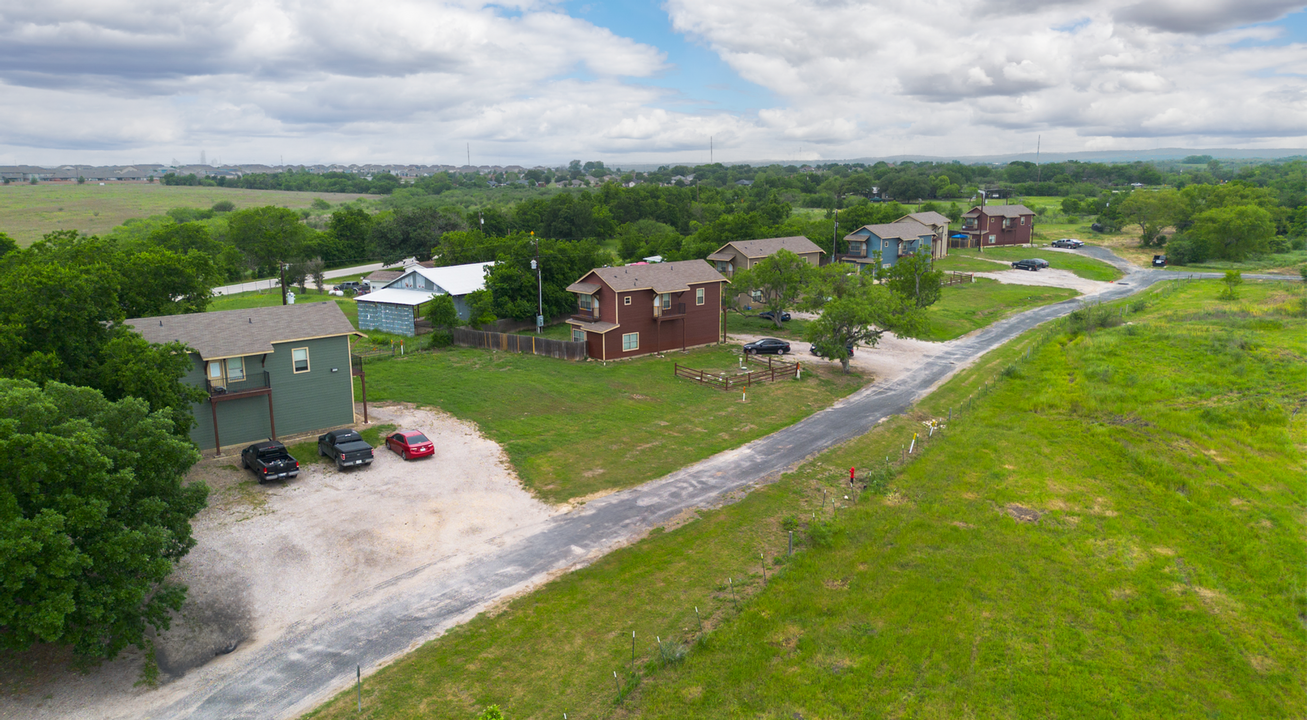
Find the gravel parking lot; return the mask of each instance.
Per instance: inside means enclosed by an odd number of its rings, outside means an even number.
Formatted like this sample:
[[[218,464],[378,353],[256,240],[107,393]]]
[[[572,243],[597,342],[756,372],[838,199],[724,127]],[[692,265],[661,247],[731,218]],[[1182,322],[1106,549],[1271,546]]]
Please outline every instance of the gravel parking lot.
[[[131,654],[84,675],[70,671],[30,678],[21,693],[0,697],[0,717],[45,718],[84,718],[149,717],[151,709],[190,691],[300,622],[323,616],[348,605],[353,595],[441,557],[472,561],[512,540],[514,532],[537,524],[563,509],[540,503],[523,490],[500,447],[479,434],[475,426],[438,411],[395,405],[369,408],[372,421],[424,432],[437,446],[435,457],[409,461],[379,447],[371,467],[340,471],[330,464],[308,464],[296,479],[259,486],[250,472],[238,470],[236,453],[203,460],[192,472],[192,478],[210,484],[210,505],[193,522],[197,543],[174,577],[190,587],[188,606],[158,643],[165,684],[158,690],[135,688],[142,657]]]

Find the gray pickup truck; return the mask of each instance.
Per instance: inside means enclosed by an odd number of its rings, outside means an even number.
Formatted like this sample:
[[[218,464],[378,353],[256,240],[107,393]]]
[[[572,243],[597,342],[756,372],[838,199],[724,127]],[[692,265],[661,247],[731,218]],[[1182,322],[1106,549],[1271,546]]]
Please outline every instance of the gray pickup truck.
[[[359,433],[350,429],[331,431],[318,437],[318,451],[320,455],[333,458],[338,468],[343,470],[348,467],[369,465],[374,461],[373,447],[363,440]]]

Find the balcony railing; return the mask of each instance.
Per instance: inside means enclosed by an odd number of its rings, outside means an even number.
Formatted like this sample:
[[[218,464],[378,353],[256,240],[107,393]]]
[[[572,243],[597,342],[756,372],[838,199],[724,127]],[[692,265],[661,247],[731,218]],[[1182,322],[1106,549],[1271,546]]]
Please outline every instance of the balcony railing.
[[[654,314],[655,318],[666,319],[683,316],[686,314],[686,303],[672,303],[670,306],[665,308],[660,305],[656,305],[654,309]]]
[[[271,388],[269,372],[265,371],[248,374],[244,380],[236,381],[216,381],[206,378],[206,389],[211,399],[215,401],[268,394]]]
[[[577,308],[571,316],[572,320],[587,322],[600,322],[600,314],[598,308],[596,307],[592,309],[588,308]]]

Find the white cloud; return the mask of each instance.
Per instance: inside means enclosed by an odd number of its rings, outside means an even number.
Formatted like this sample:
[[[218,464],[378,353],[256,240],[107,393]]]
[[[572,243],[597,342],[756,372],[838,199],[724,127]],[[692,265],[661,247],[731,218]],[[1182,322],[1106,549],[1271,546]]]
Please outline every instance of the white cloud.
[[[1304,0],[1062,0],[923,0],[913,4],[817,0],[666,0],[672,27],[709,48],[743,79],[768,90],[776,102],[757,110],[728,112],[677,91],[647,84],[669,70],[666,52],[565,14],[562,6],[543,0],[478,1],[358,0],[214,0],[185,3],[174,0],[0,0],[0,162],[138,161],[197,157],[200,149],[232,162],[404,161],[461,163],[470,141],[475,162],[557,162],[579,156],[614,161],[699,159],[710,135],[721,159],[744,160],[793,155],[838,158],[904,153],[968,155],[1028,150],[1040,134],[1045,148],[1067,150],[1158,146],[1307,146],[1307,46],[1264,44],[1277,36],[1275,27],[1245,27],[1301,8]]]

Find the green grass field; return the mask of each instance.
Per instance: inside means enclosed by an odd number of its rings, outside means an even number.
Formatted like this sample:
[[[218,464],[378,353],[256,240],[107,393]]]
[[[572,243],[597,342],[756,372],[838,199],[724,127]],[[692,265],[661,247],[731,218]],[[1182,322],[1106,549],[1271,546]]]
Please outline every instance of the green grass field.
[[[1076,291],[1063,288],[1009,285],[978,277],[974,282],[943,287],[940,300],[928,308],[929,326],[919,339],[935,341],[951,340],[1025,310],[1062,301],[1080,295]]]
[[[1292,413],[1307,400],[1307,320],[1288,314],[1298,297],[1266,285],[1245,286],[1243,302],[1219,303],[1214,281],[1157,290],[1142,304],[1130,300],[1129,325],[1073,335],[1064,324],[1036,331],[984,357],[906,415],[819,457],[742,500],[616,552],[454,629],[364,680],[362,718],[471,717],[493,702],[510,718],[804,717],[1049,718],[1297,717],[1307,705],[1307,606],[1302,488],[1307,422]],[[823,489],[841,498],[845,467],[882,467],[926,418],[944,418],[955,415],[880,491],[867,491],[839,512],[823,501]],[[316,718],[358,718],[352,688],[310,715]],[[663,660],[654,636],[684,649]],[[788,528],[796,529],[797,555],[784,557]],[[637,658],[631,668],[631,631],[637,632]],[[770,568],[764,585],[759,553]],[[726,577],[738,591],[737,611]]]
[[[861,387],[867,380],[858,374],[843,375],[830,366],[805,366],[801,379],[766,384],[752,389],[745,404],[738,393],[726,392],[673,376],[675,363],[706,371],[734,374],[739,363],[738,349],[708,348],[617,362],[567,362],[545,357],[462,348],[373,362],[366,366],[369,401],[402,401],[438,407],[460,418],[475,421],[486,435],[503,446],[525,486],[545,500],[559,502],[607,490],[628,487],[662,476],[686,464],[738,446],[793,423]]]
[[[1055,251],[1046,248],[1008,247],[988,249],[982,252],[975,250],[952,250],[949,255],[960,260],[964,258],[974,261],[985,262],[998,270],[1009,269],[987,260],[996,260],[1009,263],[1016,260],[1037,257],[1048,261],[1051,268],[1067,270],[1083,278],[1100,281],[1115,281],[1124,275],[1113,266],[1093,258],[1072,253]]]
[[[250,190],[192,186],[165,186],[158,183],[108,183],[104,185],[89,183],[83,185],[56,183],[32,185],[14,183],[0,187],[0,231],[8,234],[24,247],[55,230],[76,230],[91,234],[102,234],[131,218],[141,218],[163,214],[171,208],[208,208],[220,200],[230,200],[239,209],[272,205],[294,209],[308,208],[315,199],[320,198],[334,205],[361,197],[375,198],[367,195]]]
[[[727,333],[745,334],[779,338],[794,341],[801,341],[809,321],[797,318],[782,323],[782,327],[778,329],[771,320],[757,317],[755,312],[751,315],[743,315],[733,312],[727,313]]]

